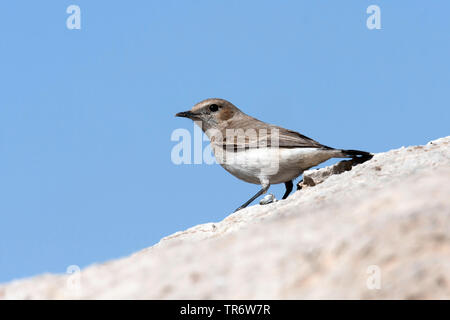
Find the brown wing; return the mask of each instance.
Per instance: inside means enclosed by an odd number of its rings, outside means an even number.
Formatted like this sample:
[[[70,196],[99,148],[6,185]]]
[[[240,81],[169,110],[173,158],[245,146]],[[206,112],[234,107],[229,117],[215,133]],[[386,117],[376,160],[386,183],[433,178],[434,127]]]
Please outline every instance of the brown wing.
[[[279,127],[275,127],[279,129],[279,147],[284,148],[307,148],[314,147],[318,148],[333,149],[329,147],[324,145],[323,145],[316,141],[295,131],[290,130]]]
[[[295,148],[319,148],[332,149],[316,141],[297,132],[265,123],[254,118],[248,117],[247,119],[242,119],[237,123],[229,123],[227,129],[221,131],[223,139],[222,145],[224,149],[231,150],[238,150],[261,147],[268,146],[266,147]]]

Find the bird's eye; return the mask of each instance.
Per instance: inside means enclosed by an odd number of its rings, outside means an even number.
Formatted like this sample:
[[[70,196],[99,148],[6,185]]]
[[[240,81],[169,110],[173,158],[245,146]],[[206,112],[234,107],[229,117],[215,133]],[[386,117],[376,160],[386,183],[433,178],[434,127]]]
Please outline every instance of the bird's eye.
[[[214,112],[218,111],[219,107],[217,104],[213,104],[209,106],[209,110],[213,112]]]

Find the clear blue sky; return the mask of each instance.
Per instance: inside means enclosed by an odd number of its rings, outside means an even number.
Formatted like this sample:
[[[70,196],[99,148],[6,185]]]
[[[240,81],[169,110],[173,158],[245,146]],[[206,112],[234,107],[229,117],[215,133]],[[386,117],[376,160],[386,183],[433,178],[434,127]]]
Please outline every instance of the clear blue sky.
[[[421,144],[449,134],[450,112],[450,2],[446,1],[211,1],[18,1],[2,1],[0,10],[0,282],[47,272],[64,272],[69,265],[85,266],[130,254],[155,243],[162,237],[198,224],[221,220],[258,190],[258,186],[239,181],[217,165],[173,165],[170,151],[176,143],[170,140],[172,130],[179,128],[194,129],[190,121],[173,117],[176,112],[190,109],[193,104],[207,97],[227,98],[252,116],[298,131],[330,146],[379,152],[407,145]],[[81,30],[66,29],[67,8],[72,3],[81,7]],[[381,30],[368,30],[366,9],[372,3],[381,7]],[[270,189],[280,198],[284,187],[276,186]]]

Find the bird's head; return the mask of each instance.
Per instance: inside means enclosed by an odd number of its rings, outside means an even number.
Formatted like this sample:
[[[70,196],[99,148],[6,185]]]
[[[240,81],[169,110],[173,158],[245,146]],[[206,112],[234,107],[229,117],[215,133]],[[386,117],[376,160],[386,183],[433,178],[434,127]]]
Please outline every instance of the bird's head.
[[[200,122],[202,130],[205,131],[212,128],[215,129],[219,129],[220,128],[234,117],[242,112],[231,103],[227,100],[216,98],[210,98],[202,101],[196,104],[191,110],[177,113],[175,116],[180,117],[185,117],[190,119],[196,122]]]

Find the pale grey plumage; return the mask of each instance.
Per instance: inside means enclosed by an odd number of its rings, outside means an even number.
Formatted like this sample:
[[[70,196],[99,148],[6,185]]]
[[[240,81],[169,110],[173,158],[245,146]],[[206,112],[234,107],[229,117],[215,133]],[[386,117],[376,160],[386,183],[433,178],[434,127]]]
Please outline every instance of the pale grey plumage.
[[[180,112],[176,116],[189,118],[195,121],[210,138],[212,149],[219,163],[229,172],[238,178],[247,182],[261,185],[263,189],[238,209],[245,207],[258,196],[266,192],[271,184],[285,183],[287,190],[283,197],[284,200],[292,189],[292,180],[296,178],[306,170],[334,157],[356,157],[362,162],[371,158],[372,154],[362,151],[333,149],[295,131],[290,130],[261,121],[244,113],[230,102],[223,99],[213,98],[204,100],[196,104],[190,111]]]

